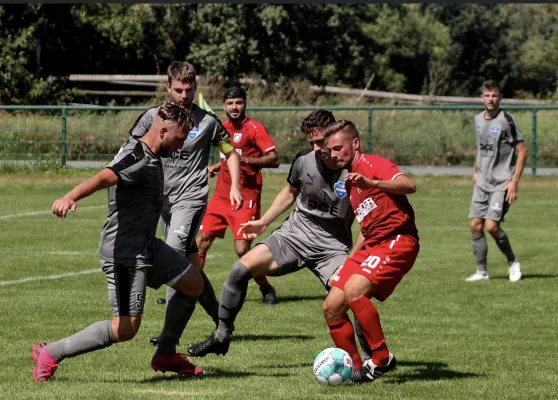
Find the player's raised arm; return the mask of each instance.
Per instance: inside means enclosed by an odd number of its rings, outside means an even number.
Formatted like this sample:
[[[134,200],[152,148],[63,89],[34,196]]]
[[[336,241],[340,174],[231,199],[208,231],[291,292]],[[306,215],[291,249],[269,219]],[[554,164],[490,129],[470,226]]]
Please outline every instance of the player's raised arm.
[[[241,224],[241,227],[237,233],[244,232],[243,237],[247,240],[253,240],[264,232],[270,224],[293,205],[296,199],[298,189],[288,184],[280,191],[267,211],[259,220],[251,221]]]
[[[112,170],[105,168],[97,174],[81,183],[64,196],[54,201],[52,208],[52,212],[57,216],[63,218],[66,216],[68,210],[75,211],[77,207],[76,202],[83,198],[84,198],[101,189],[107,188],[118,183],[118,177]]]

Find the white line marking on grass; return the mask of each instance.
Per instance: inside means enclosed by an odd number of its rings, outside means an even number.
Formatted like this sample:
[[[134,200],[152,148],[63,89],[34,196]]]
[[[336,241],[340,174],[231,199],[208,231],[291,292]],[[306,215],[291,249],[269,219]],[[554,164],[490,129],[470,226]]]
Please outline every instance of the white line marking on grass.
[[[24,213],[14,214],[2,215],[0,216],[0,220],[22,217],[40,215],[48,214],[52,214],[51,210],[47,210],[43,211],[37,211]],[[106,205],[101,205],[97,206],[79,207],[78,207],[77,211],[84,210],[94,209],[99,208],[106,207]],[[68,212],[71,213],[71,211]]]
[[[18,250],[0,250],[0,254],[32,254],[55,255],[89,255],[94,256],[99,254],[96,252],[73,251],[38,251]]]
[[[82,275],[97,273],[101,272],[101,268],[96,268],[98,269],[94,269],[76,272],[67,273],[55,275],[30,277],[18,280],[4,281],[0,281],[0,286],[3,286],[23,283],[35,281],[47,280],[51,280]]]

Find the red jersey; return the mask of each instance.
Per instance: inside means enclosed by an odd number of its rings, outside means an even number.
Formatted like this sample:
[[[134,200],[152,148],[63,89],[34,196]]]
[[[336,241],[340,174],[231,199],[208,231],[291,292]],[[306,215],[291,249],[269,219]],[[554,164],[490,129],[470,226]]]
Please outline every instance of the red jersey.
[[[350,196],[350,201],[358,222],[361,226],[361,231],[365,239],[365,244],[370,245],[386,239],[396,234],[411,235],[418,239],[418,233],[415,223],[414,211],[406,196],[387,193],[377,188],[367,189],[360,189],[347,182],[346,189]],[[358,173],[370,179],[377,180],[392,180],[403,174],[397,166],[387,159],[375,155],[361,154],[350,168],[350,172]]]
[[[224,121],[223,125],[229,134],[231,143],[238,154],[245,157],[254,158],[260,157],[270,151],[275,149],[275,145],[267,130],[263,124],[247,117],[236,126],[229,120]],[[241,172],[240,183],[242,192],[261,192],[262,182],[261,169],[253,166],[241,163]],[[231,182],[231,176],[226,161],[222,154],[221,167],[216,184],[215,193],[218,197],[229,197]]]

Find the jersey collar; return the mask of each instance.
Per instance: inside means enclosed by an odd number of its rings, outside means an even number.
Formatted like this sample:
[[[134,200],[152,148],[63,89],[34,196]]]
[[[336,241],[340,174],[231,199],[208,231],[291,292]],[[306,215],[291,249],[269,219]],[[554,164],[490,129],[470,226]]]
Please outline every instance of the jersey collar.
[[[350,171],[354,170],[364,156],[365,155],[359,152],[361,151],[357,151],[349,168]]]

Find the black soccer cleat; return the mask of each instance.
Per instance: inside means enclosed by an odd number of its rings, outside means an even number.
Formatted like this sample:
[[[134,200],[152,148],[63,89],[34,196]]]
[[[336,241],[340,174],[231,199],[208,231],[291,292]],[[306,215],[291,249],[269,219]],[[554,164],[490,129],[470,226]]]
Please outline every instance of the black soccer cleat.
[[[263,297],[262,301],[264,304],[273,305],[278,303],[278,300],[275,288],[271,286],[264,288],[260,288]]]
[[[157,300],[157,304],[163,305],[166,304],[166,298],[160,298]]]
[[[208,338],[201,342],[193,345],[188,348],[188,352],[190,356],[197,357],[203,357],[211,353],[219,355],[226,355],[229,349],[230,343],[230,338],[223,342],[218,341],[213,332]]]
[[[158,346],[160,337],[159,336],[155,336],[150,339],[150,343],[154,346]]]
[[[363,366],[356,371],[354,371],[352,377],[352,381],[356,383],[363,383],[372,382],[386,373],[392,370],[396,367],[397,362],[393,354],[390,352],[388,363],[384,366],[377,366],[370,360],[366,361]]]

